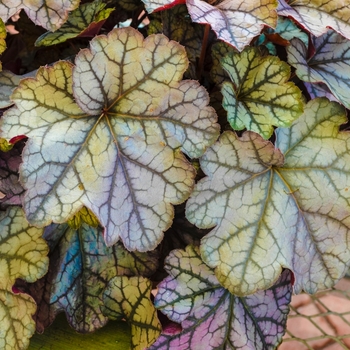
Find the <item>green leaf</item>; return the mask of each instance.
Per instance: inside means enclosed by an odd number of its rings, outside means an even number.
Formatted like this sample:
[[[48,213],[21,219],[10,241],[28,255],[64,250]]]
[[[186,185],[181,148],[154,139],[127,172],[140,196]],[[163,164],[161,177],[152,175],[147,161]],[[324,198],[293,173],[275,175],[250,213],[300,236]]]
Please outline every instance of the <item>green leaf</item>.
[[[78,7],[80,0],[57,0],[53,1],[45,0],[39,1],[17,0],[2,0],[0,3],[0,17],[5,22],[12,16],[22,8],[34,23],[52,31],[56,30],[67,20],[69,11],[72,11]]]
[[[246,132],[240,139],[232,132],[223,133],[219,141],[201,157],[201,168],[208,176],[200,180],[187,204],[187,218],[198,227],[207,228],[215,227],[201,242],[201,250],[204,261],[215,270],[221,284],[237,295],[246,295],[269,287],[276,281],[283,267],[293,270],[295,278],[294,291],[299,292],[303,289],[309,293],[330,287],[345,274],[350,264],[350,255],[348,239],[350,224],[350,158],[350,136],[348,132],[338,132],[339,125],[347,122],[343,106],[325,99],[316,99],[309,102],[304,113],[291,127],[277,129],[276,147],[253,132]]]
[[[234,130],[241,130],[245,128],[257,132],[266,139],[271,137],[273,130],[273,126],[289,126],[294,120],[300,116],[303,110],[303,104],[301,91],[291,82],[287,82],[290,76],[290,69],[289,65],[273,56],[262,56],[258,48],[249,48],[241,53],[231,53],[225,56],[222,60],[222,65],[229,75],[232,82],[224,82],[222,87],[223,101],[223,107],[228,111],[228,120]]]
[[[35,283],[24,288],[35,300],[38,306],[38,310],[35,316],[37,331],[41,333],[50,325],[58,312],[65,311],[70,324],[76,331],[84,333],[93,331],[104,326],[108,319],[102,315],[103,301],[103,292],[110,280],[117,275],[141,275],[148,276],[153,274],[157,267],[157,252],[145,253],[129,252],[119,243],[111,247],[107,247],[103,240],[101,229],[90,227],[84,222],[78,229],[74,229],[65,224],[48,227],[45,231],[45,236],[50,246],[50,263],[49,270],[46,276]]]
[[[43,230],[34,227],[30,227],[25,219],[24,214],[20,207],[12,207],[11,209],[0,214],[0,322],[1,326],[0,339],[0,349],[10,350],[26,349],[29,343],[29,340],[35,330],[35,323],[31,316],[35,313],[36,305],[33,299],[28,295],[11,291],[16,278],[23,278],[29,282],[33,282],[45,274],[47,270],[48,260],[47,256],[48,250],[45,240],[41,238]]]
[[[161,326],[154,306],[150,299],[152,284],[148,279],[138,276],[133,277],[117,276],[111,280],[104,293],[104,314],[110,318],[116,320],[126,319],[131,326],[131,348],[135,350],[142,350],[150,346],[157,339],[161,332]]]
[[[286,40],[290,41],[291,39],[296,38],[300,39],[305,45],[308,45],[309,37],[308,39],[308,34],[301,30],[293,21],[288,18],[285,18],[279,15],[278,19],[277,28],[276,26],[275,32],[279,34],[280,36]]]
[[[5,51],[6,47],[6,40],[5,42],[6,34],[6,28],[4,23],[0,17],[0,55]],[[1,64],[0,67],[1,69]]]
[[[279,5],[277,10],[279,15],[292,18],[304,28],[316,36],[320,36],[328,31],[328,28],[332,28],[346,38],[350,40],[350,4],[348,1],[340,0],[295,0],[287,2],[284,0],[279,0]]]
[[[69,14],[67,21],[55,32],[47,32],[40,36],[36,41],[34,46],[48,46],[57,44],[78,36],[83,35],[83,33],[104,23],[114,9],[113,8],[105,9],[106,5],[102,0],[96,0],[91,3],[86,3],[79,6],[79,7]]]
[[[212,28],[217,35],[219,39],[228,43],[241,51],[248,45],[255,36],[259,35],[264,26],[275,27],[277,23],[277,14],[276,9],[278,4],[276,0],[243,0],[215,1],[211,4],[201,0],[187,0],[187,7],[193,21],[199,23],[205,23],[210,24]]]
[[[287,48],[288,56],[288,61],[292,66],[296,68],[296,73],[299,78],[304,81],[314,83],[322,82],[326,84],[331,91],[336,97],[346,108],[350,108],[350,97],[348,92],[350,88],[350,41],[345,39],[334,31],[330,30],[318,38],[314,38],[313,44],[316,52],[310,57],[308,57],[308,50],[303,43],[296,39],[291,41],[291,45]]]
[[[161,240],[163,233],[171,224],[173,217],[173,204],[178,204],[186,200],[193,188],[195,173],[194,169],[182,152],[191,157],[200,157],[209,145],[213,143],[218,135],[215,110],[208,106],[208,94],[196,81],[179,81],[187,66],[187,59],[183,47],[161,35],[153,35],[144,40],[141,34],[132,28],[114,29],[108,36],[99,36],[91,41],[91,49],[81,50],[76,59],[72,82],[72,65],[66,62],[58,62],[52,67],[39,69],[36,79],[22,80],[12,97],[17,107],[7,111],[2,120],[2,137],[11,138],[17,135],[27,135],[29,140],[23,154],[23,164],[21,168],[21,181],[27,189],[24,205],[28,220],[36,225],[44,226],[52,222],[64,222],[84,206],[91,210],[105,229],[105,239],[108,245],[113,245],[121,237],[127,249],[145,251],[154,249]]]
[[[231,294],[219,284],[213,270],[204,264],[200,256],[198,248],[190,246],[183,250],[173,250],[166,260],[165,268],[169,274],[158,286],[158,293],[155,299],[155,305],[173,321],[181,323],[183,332],[173,335],[167,333],[167,329],[149,350],[185,350],[238,349],[273,350],[280,343],[285,330],[292,290],[291,271],[285,270],[275,285],[266,291],[260,291],[250,296],[241,298]]]

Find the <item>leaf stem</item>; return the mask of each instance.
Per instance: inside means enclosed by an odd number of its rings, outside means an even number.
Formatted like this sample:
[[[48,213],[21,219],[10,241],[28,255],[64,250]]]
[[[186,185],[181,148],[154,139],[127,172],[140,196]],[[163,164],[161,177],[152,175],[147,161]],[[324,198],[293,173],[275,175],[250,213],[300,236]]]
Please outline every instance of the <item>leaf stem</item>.
[[[208,24],[204,24],[205,28],[203,36],[201,52],[197,68],[197,77],[199,81],[201,77],[204,67],[204,62],[205,60],[207,47],[209,34],[210,30],[210,25]]]

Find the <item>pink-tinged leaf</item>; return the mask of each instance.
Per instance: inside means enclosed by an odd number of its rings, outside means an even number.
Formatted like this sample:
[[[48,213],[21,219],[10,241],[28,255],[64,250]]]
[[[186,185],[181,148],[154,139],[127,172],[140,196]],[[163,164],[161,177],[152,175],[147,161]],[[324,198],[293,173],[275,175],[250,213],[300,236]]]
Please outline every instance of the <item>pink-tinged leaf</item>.
[[[24,146],[24,142],[17,142],[12,148],[12,149],[6,152],[0,151],[0,191],[4,196],[0,200],[0,207],[3,208],[9,205],[21,205],[22,201],[22,197],[24,194],[24,190],[22,186],[19,181],[19,176],[18,174],[19,166],[22,161],[21,154]]]
[[[159,284],[155,302],[156,307],[173,321],[181,324],[183,330],[177,334],[162,334],[149,350],[190,350],[233,349],[240,350],[247,349],[262,350],[275,349],[280,342],[285,331],[287,317],[292,290],[290,271],[285,270],[275,284],[269,290],[259,291],[247,297],[237,297],[221,286],[216,277],[214,271],[204,264],[200,256],[199,249],[190,245],[185,250],[174,250],[167,256],[165,268],[170,275]]]
[[[217,35],[219,39],[224,41],[235,47],[241,51],[248,45],[255,36],[259,35],[264,26],[276,27],[277,21],[277,0],[235,0],[215,1],[211,4],[201,0],[187,0],[187,7],[193,21],[198,23],[209,24]]]
[[[53,1],[47,0],[36,1],[20,0],[2,0],[0,3],[0,16],[5,22],[19,10],[23,9],[31,20],[36,24],[41,26],[49,30],[54,31],[58,29],[68,18],[69,11],[72,11],[78,7],[80,0],[57,0]]]
[[[157,255],[153,252],[147,253],[129,252],[119,243],[111,247],[107,247],[104,242],[101,228],[93,228],[84,223],[76,230],[65,224],[49,226],[45,231],[44,237],[48,240],[50,248],[50,259],[49,272],[45,277],[33,284],[23,287],[35,300],[38,305],[38,310],[35,317],[38,332],[43,332],[53,321],[57,313],[65,311],[70,325],[78,332],[91,332],[105,325],[108,317],[102,315],[102,294],[108,283],[112,278],[118,275],[142,275],[147,276],[152,274],[157,269]]]
[[[327,85],[330,90],[335,96],[346,108],[350,108],[350,95],[348,92],[350,89],[350,41],[344,38],[333,30],[329,30],[319,37],[313,39],[314,54],[309,58],[307,48],[299,39],[293,39],[290,46],[287,48],[288,56],[288,61],[292,66],[296,68],[296,73],[299,78],[305,82],[316,83],[322,82]]]
[[[327,32],[328,28],[332,28],[346,38],[350,40],[350,2],[346,0],[293,0],[288,3],[284,0],[279,0],[279,5],[277,10],[279,15],[292,18],[304,28],[316,36],[319,36]]]

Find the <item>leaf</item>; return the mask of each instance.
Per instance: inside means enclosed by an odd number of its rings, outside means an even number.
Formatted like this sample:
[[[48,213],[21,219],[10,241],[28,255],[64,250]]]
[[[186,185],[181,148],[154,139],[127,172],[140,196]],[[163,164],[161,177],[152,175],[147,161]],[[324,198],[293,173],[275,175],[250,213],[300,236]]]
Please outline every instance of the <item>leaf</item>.
[[[300,39],[305,45],[309,45],[308,44],[309,39],[307,34],[299,28],[293,21],[288,18],[285,18],[281,16],[278,16],[278,22],[275,31],[277,33],[283,38],[289,41],[294,38]]]
[[[327,32],[330,27],[346,38],[350,40],[350,3],[339,0],[293,0],[288,3],[284,0],[279,0],[279,4],[277,10],[279,15],[292,18],[304,28],[316,36],[319,36]]]
[[[157,339],[161,332],[161,326],[154,306],[150,299],[152,284],[148,279],[140,276],[131,277],[123,276],[117,276],[110,281],[104,293],[104,314],[112,319],[119,320],[126,318],[127,322],[131,325],[131,348],[135,350],[142,350],[151,345]]]
[[[0,72],[0,109],[5,108],[10,106],[14,103],[10,100],[10,97],[14,90],[18,85],[22,77],[18,75],[16,75],[10,71],[5,70]]]
[[[215,228],[201,240],[201,250],[204,261],[215,270],[221,284],[237,295],[247,295],[269,287],[276,281],[283,267],[293,271],[295,278],[294,290],[298,293],[303,289],[309,293],[330,287],[345,274],[350,264],[349,244],[347,238],[350,226],[349,159],[350,138],[348,132],[338,132],[339,125],[346,122],[345,111],[339,104],[323,99],[316,99],[309,102],[303,115],[289,128],[279,128],[276,132],[277,137],[276,148],[255,133],[247,132],[239,139],[233,132],[225,132],[218,141],[201,159],[201,167],[207,177],[200,180],[187,204],[186,215],[190,222],[201,228]]]
[[[339,100],[335,98],[335,96],[331,93],[326,84],[320,83],[311,83],[305,82],[304,84],[309,94],[311,99],[313,99],[319,97],[325,97],[329,99],[330,101],[334,101],[339,102]]]
[[[18,0],[2,0],[0,3],[0,17],[5,22],[12,16],[21,9],[23,9],[31,20],[37,25],[41,26],[48,30],[55,31],[67,20],[69,11],[72,11],[78,7],[80,0],[57,0],[53,1],[45,0],[40,1]]]
[[[66,225],[55,225],[46,229],[45,236],[50,246],[50,261],[49,272],[45,277],[34,284],[23,288],[36,300],[39,308],[35,317],[38,332],[42,333],[52,322],[58,312],[65,311],[70,325],[78,332],[91,332],[105,325],[108,318],[102,315],[102,309],[103,305],[102,296],[104,290],[110,280],[117,275],[140,275],[149,276],[157,269],[157,254],[153,252],[149,253],[128,252],[121,244],[117,244],[112,247],[107,247],[104,243],[100,228],[94,228],[83,223],[79,229],[74,229]]]
[[[0,322],[1,326],[0,339],[0,345],[1,349],[9,350],[26,349],[29,343],[29,339],[33,334],[35,330],[35,324],[32,318],[36,308],[35,303],[31,297],[25,294],[12,292],[12,286],[17,278],[24,278],[29,282],[33,282],[46,273],[48,261],[47,256],[48,248],[45,242],[41,237],[43,230],[29,226],[20,207],[13,207],[7,211],[0,214]]]
[[[19,166],[22,161],[21,155],[24,145],[24,141],[12,145],[11,144],[12,148],[6,152],[0,151],[0,191],[4,196],[0,200],[0,208],[5,208],[9,205],[21,205],[24,193],[24,190],[22,186],[19,181],[19,177],[18,172]]]
[[[187,0],[187,6],[193,22],[209,24],[217,35],[219,39],[228,43],[241,51],[248,45],[255,36],[259,35],[264,26],[275,27],[277,23],[277,14],[276,10],[278,3],[274,0],[237,0],[215,1],[211,4],[201,0]]]
[[[273,56],[262,56],[257,48],[249,48],[241,53],[231,53],[225,56],[222,60],[222,65],[229,75],[232,82],[224,82],[222,86],[223,102],[223,106],[228,113],[228,120],[234,130],[241,130],[245,128],[257,132],[266,139],[271,137],[273,130],[273,126],[289,126],[294,120],[300,116],[303,110],[303,104],[301,92],[292,82],[287,82],[290,76],[290,69],[289,65]]]
[[[155,11],[160,11],[167,10],[179,4],[185,4],[187,0],[143,0],[141,1],[145,4],[145,8],[148,13],[151,13]]]
[[[90,226],[94,227],[98,227],[99,223],[97,219],[93,213],[92,213],[88,208],[84,207],[70,219],[67,222],[70,227],[74,229],[79,229],[82,225],[84,222]]]
[[[16,135],[26,135],[30,138],[23,153],[23,164],[21,168],[21,181],[27,189],[24,206],[29,221],[39,226],[46,226],[52,221],[60,223],[65,221],[84,206],[91,210],[105,229],[105,240],[108,245],[113,245],[121,237],[127,249],[145,251],[153,249],[161,241],[163,233],[171,224],[173,217],[173,204],[183,203],[190,193],[194,183],[195,171],[181,151],[192,157],[199,157],[218,136],[215,110],[208,106],[208,96],[204,88],[194,81],[179,81],[187,66],[187,61],[183,47],[174,42],[170,42],[162,35],[155,35],[143,40],[142,35],[132,28],[114,29],[108,36],[99,36],[91,41],[91,49],[81,50],[77,57],[73,75],[73,88],[77,103],[74,99],[72,88],[72,65],[66,62],[58,62],[52,67],[39,69],[36,79],[22,80],[12,97],[18,107],[6,111],[2,123],[2,137],[11,138]]]
[[[159,289],[155,299],[155,305],[172,320],[181,323],[183,331],[176,335],[162,334],[149,350],[161,350],[240,349],[274,349],[281,341],[285,330],[292,290],[290,271],[285,270],[275,285],[266,291],[260,291],[250,296],[241,298],[231,294],[219,284],[213,270],[206,266],[201,259],[198,248],[189,245],[185,250],[174,250],[167,258],[165,267],[169,275],[158,287]]]
[[[5,51],[6,47],[6,40],[5,42],[6,36],[6,28],[4,23],[0,17],[0,55]],[[0,67],[1,69],[1,64]],[[1,7],[1,3],[0,5]]]
[[[84,35],[85,32],[89,32],[90,29],[94,28],[94,33],[91,37],[98,33],[100,28],[113,10],[115,9],[110,8],[105,10],[106,4],[100,0],[96,0],[92,2],[80,5],[77,9],[70,13],[66,22],[55,32],[47,32],[40,36],[35,42],[35,46],[46,46],[55,45],[63,42],[69,39]]]
[[[315,54],[308,59],[307,53],[307,49],[304,44],[296,39],[291,41],[291,45],[287,48],[288,56],[288,61],[292,66],[296,68],[296,73],[299,78],[304,81],[313,83],[322,82],[326,84],[331,91],[336,97],[345,107],[350,108],[350,98],[348,92],[350,85],[350,42],[330,29],[326,34],[314,39]]]

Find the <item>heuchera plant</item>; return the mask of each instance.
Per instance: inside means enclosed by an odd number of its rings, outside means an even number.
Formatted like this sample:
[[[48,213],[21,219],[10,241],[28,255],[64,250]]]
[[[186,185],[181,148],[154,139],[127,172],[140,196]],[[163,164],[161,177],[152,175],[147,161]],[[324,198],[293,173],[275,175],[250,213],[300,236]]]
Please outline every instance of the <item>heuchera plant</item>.
[[[274,349],[282,342],[292,291],[312,293],[333,286],[347,271],[350,265],[350,135],[347,129],[347,110],[350,106],[350,5],[341,0],[117,0],[33,2],[4,0],[0,4],[0,45],[2,64],[0,75],[1,140],[0,165],[0,349],[26,349],[34,332],[43,333],[59,312],[65,312],[69,323],[77,332],[92,332],[104,326],[110,319],[125,320],[131,325],[131,349],[167,350],[228,349]],[[11,18],[21,10],[21,21],[11,23]]]

